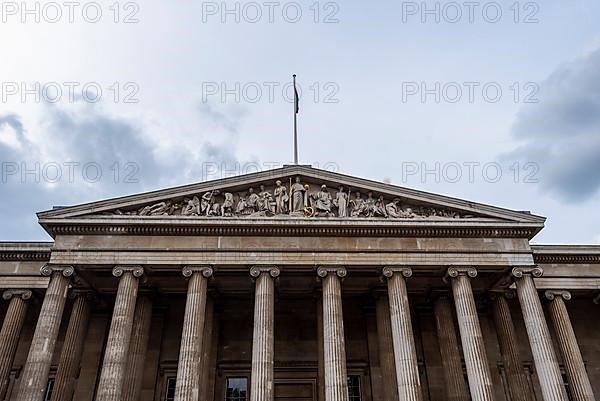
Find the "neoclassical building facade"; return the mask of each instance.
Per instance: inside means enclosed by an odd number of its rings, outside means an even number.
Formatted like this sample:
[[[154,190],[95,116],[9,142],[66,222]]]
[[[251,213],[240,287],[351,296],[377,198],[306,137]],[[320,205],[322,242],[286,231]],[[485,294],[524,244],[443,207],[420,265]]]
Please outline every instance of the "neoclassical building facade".
[[[2,292],[0,346],[0,400],[5,401],[465,401],[590,401],[600,392],[600,305],[600,246],[533,245],[530,241],[545,226],[543,217],[394,186],[303,166],[289,167],[37,213],[39,222],[52,238],[52,242],[0,243],[0,288]]]

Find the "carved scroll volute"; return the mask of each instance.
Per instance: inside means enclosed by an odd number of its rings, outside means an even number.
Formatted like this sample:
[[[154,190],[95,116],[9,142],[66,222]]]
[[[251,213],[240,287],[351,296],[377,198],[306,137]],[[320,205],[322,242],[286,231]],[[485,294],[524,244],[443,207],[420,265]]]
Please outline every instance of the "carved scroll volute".
[[[279,277],[280,273],[280,269],[278,267],[274,266],[263,266],[255,265],[257,266],[252,266],[250,269],[250,273],[251,277],[255,278],[259,277],[261,273],[266,272],[273,278],[275,278]]]
[[[74,267],[70,265],[55,265],[48,263],[41,267],[40,271],[41,275],[46,276],[51,276],[55,272],[60,272],[65,277],[70,277],[74,275],[75,271]]]
[[[212,277],[214,273],[214,267],[207,265],[187,265],[182,268],[182,275],[187,278],[191,277],[195,273],[200,273],[203,277],[208,278]]]
[[[530,275],[536,278],[542,277],[543,273],[543,269],[537,266],[534,266],[530,267],[514,267],[511,272],[511,273],[513,277],[518,279],[523,277],[523,275]]]
[[[143,276],[144,274],[144,269],[142,266],[138,266],[118,265],[120,266],[115,266],[112,271],[113,276],[117,277],[121,277],[124,273],[125,272],[131,272],[134,277],[139,278]]]
[[[332,273],[336,274],[339,278],[343,278],[346,277],[347,273],[347,269],[345,267],[341,266],[320,266],[317,270],[317,274],[321,279],[325,278],[328,274]]]
[[[396,273],[401,274],[404,278],[408,278],[413,276],[413,272],[412,268],[403,266],[387,266],[382,269],[382,275],[387,279],[391,278]]]
[[[546,290],[544,294],[545,298],[550,301],[554,300],[557,297],[562,297],[565,301],[571,300],[572,296],[570,292],[565,290]]]

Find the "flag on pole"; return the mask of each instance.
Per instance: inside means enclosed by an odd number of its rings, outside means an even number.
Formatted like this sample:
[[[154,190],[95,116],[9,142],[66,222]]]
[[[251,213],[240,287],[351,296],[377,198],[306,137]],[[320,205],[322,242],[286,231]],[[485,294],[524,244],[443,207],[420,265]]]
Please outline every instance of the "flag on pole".
[[[294,74],[294,99],[295,109],[295,113],[298,114],[299,110],[299,97],[298,92],[296,87],[295,76]]]

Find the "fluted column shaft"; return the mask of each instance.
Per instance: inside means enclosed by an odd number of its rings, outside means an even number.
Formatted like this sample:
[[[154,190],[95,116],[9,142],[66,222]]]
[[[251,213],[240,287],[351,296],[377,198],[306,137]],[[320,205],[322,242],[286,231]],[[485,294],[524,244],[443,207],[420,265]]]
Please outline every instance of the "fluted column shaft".
[[[422,400],[422,396],[415,343],[413,334],[407,288],[406,287],[405,278],[412,276],[412,269],[403,267],[399,268],[384,267],[383,273],[386,278],[387,276],[390,317],[392,333],[398,392],[399,399],[403,401],[418,401]]]
[[[434,303],[434,309],[439,346],[445,381],[446,393],[446,399],[449,401],[469,401],[469,393],[464,379],[459,346],[450,302],[447,296],[439,296]]]
[[[78,373],[91,311],[90,292],[80,292],[73,295],[76,297],[72,307],[68,326],[63,345],[54,386],[52,394],[51,401],[71,401],[74,391],[76,378]]]
[[[213,275],[213,268],[206,266],[185,267],[182,274],[189,278],[185,311],[177,374],[175,394],[175,401],[198,401],[201,394],[200,383],[200,367],[205,316],[207,291],[207,279]]]
[[[127,359],[131,338],[137,295],[139,277],[143,275],[143,267],[116,267],[113,271],[113,275],[120,277],[105,353],[97,391],[96,401],[121,401],[122,392],[127,368]]]
[[[132,329],[131,341],[129,347],[127,359],[125,376],[121,401],[138,401],[141,391],[145,360],[149,339],[152,316],[152,301],[148,295],[143,295],[138,298],[134,314],[134,319]]]
[[[549,301],[548,308],[551,320],[552,320],[566,372],[569,385],[574,401],[595,401],[595,399],[590,381],[584,364],[583,359],[568,313],[564,300],[571,300],[571,294],[566,291],[546,291],[545,296]]]
[[[201,367],[201,390],[203,395],[201,399],[204,400],[210,400],[214,397],[210,390],[212,389],[211,376],[212,367],[210,366],[212,362],[212,355],[215,344],[212,344],[214,327],[214,302],[210,296],[207,296],[206,307],[202,352]]]
[[[501,353],[504,365],[504,369],[512,401],[531,401],[531,396],[519,352],[519,343],[516,336],[516,332],[508,304],[504,294],[496,294],[493,299],[493,315]]]
[[[383,387],[384,401],[398,401],[397,381],[394,354],[394,349],[390,316],[389,298],[387,294],[378,293],[376,301],[376,316],[379,358],[381,371],[383,382]]]
[[[39,401],[43,400],[47,384],[50,367],[69,287],[69,278],[74,272],[73,267],[55,267],[47,265],[41,268],[42,275],[50,275],[50,282],[46,291],[27,359],[20,381],[19,391],[16,398],[17,401]]]
[[[348,393],[345,346],[341,290],[341,278],[346,276],[346,268],[331,268],[321,267],[316,271],[322,279],[323,327],[324,349],[325,384],[325,401],[348,401]]]
[[[492,379],[478,316],[471,285],[470,278],[476,277],[477,271],[473,268],[453,268],[448,268],[448,274],[451,278],[457,318],[458,322],[471,397],[472,401],[494,401],[494,396]]]
[[[274,393],[273,383],[274,377],[273,367],[274,359],[274,283],[273,279],[279,275],[279,269],[273,267],[269,268],[253,267],[249,273],[256,279],[255,292],[254,321],[252,356],[251,386],[250,397],[250,401],[273,401]]]
[[[28,307],[28,300],[31,298],[32,292],[27,290],[8,290],[3,293],[3,300],[10,300],[7,312],[0,333],[0,399],[4,399],[10,378],[10,374],[19,341],[20,334],[24,323]]]
[[[540,277],[543,273],[542,268],[514,268],[512,272],[515,279],[518,297],[520,302],[525,325],[529,340],[544,401],[567,401],[567,396],[563,385],[562,378],[552,342],[539,297],[532,276]]]

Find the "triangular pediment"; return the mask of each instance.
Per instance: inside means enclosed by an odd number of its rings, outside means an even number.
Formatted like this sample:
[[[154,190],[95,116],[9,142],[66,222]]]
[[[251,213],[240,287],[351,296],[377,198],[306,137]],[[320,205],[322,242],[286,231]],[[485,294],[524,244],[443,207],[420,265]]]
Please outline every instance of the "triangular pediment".
[[[212,220],[257,218],[274,220],[283,219],[346,219],[402,221],[407,220],[446,220],[464,219],[543,224],[545,218],[525,212],[520,212],[448,197],[303,166],[294,165],[277,169],[134,195],[52,210],[38,213],[41,222],[48,219],[101,218],[153,219],[158,218]]]

